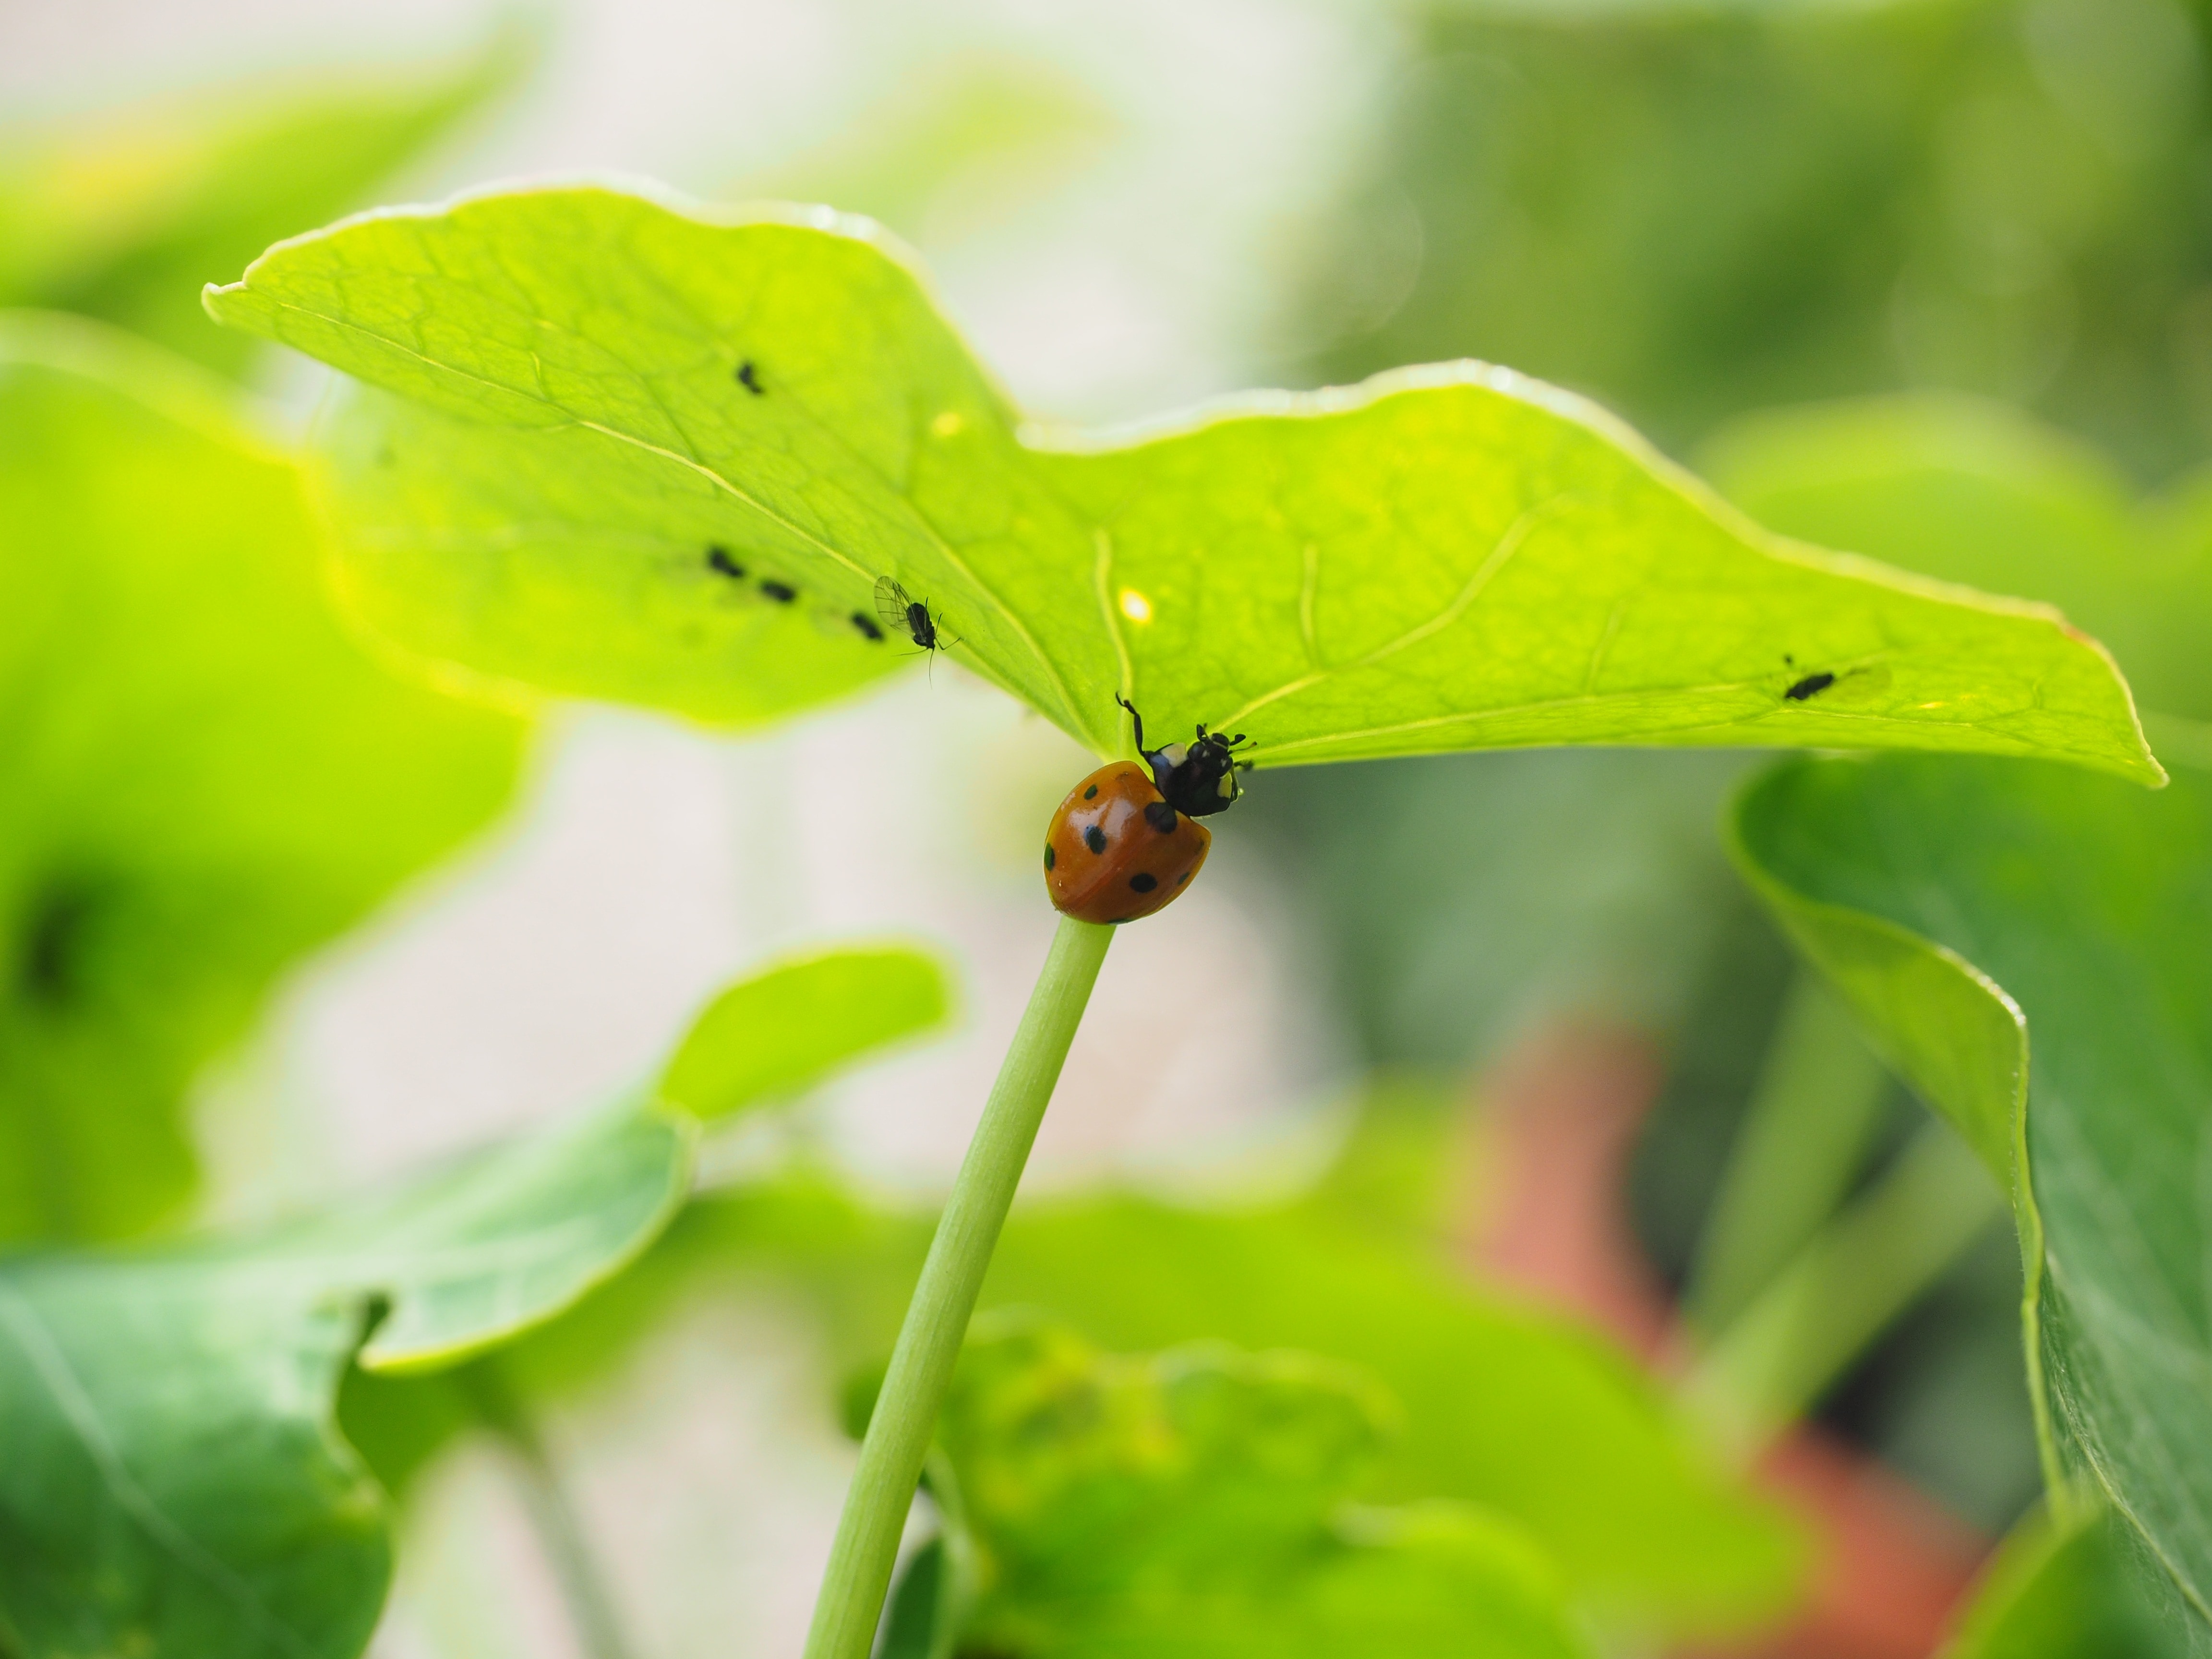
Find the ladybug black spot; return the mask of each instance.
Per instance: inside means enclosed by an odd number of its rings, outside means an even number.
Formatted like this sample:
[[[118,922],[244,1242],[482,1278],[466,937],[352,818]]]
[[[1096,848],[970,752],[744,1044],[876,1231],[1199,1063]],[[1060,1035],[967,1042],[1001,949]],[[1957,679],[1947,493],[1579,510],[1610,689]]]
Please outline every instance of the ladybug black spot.
[[[1043,861],[1046,871],[1049,872],[1054,869],[1056,862],[1056,855],[1054,848],[1048,842],[1045,848]]]
[[[764,579],[760,584],[760,590],[763,596],[779,604],[790,604],[797,599],[797,590],[783,582]]]
[[[1789,688],[1784,694],[1788,700],[1804,702],[1834,684],[1836,676],[1830,672],[1820,672],[1804,678]]]
[[[874,622],[860,611],[852,612],[849,619],[856,629],[866,639],[872,641],[881,641],[884,637],[882,630]]]
[[[754,365],[749,359],[740,364],[736,373],[735,379],[755,396],[765,395],[765,388],[760,384]]]
[[[1149,803],[1144,809],[1144,816],[1156,830],[1163,834],[1172,833],[1176,828],[1177,816],[1175,809],[1163,799]]]
[[[710,545],[706,551],[706,563],[710,569],[732,579],[742,579],[746,574],[744,567],[736,562],[726,549],[718,545]]]
[[[1107,850],[1108,842],[1106,835],[1101,827],[1094,823],[1085,828],[1083,833],[1084,842],[1094,854],[1102,854]]]
[[[1158,885],[1157,878],[1148,872],[1139,872],[1132,878],[1129,884],[1132,889],[1141,893],[1152,892]]]
[[[1098,792],[1097,785],[1092,785],[1085,790],[1084,799],[1087,800],[1095,799]]]
[[[1178,877],[1176,884],[1179,886],[1187,882],[1189,878],[1190,872],[1187,871]]]

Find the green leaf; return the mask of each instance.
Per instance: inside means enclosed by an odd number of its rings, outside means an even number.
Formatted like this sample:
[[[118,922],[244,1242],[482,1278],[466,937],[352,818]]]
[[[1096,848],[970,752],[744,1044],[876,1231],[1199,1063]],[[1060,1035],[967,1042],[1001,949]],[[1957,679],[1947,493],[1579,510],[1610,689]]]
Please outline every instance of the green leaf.
[[[797,1093],[858,1056],[941,1025],[951,1014],[954,993],[940,960],[915,948],[894,946],[872,949],[831,948],[778,963],[724,990],[698,1017],[660,1079],[661,1097],[709,1121],[773,1097]]]
[[[464,59],[339,76],[288,77],[0,135],[0,305],[42,307],[86,313],[139,332],[208,367],[234,374],[246,364],[252,343],[210,327],[196,298],[204,283],[237,268],[277,236],[357,205],[380,181],[520,78],[536,54],[530,32],[510,27]]]
[[[962,1624],[965,1645],[1054,1659],[1136,1653],[1164,1656],[1424,1654],[1527,1658],[1588,1652],[1569,1619],[1559,1576],[1514,1529],[1462,1504],[1431,1504],[1410,1510],[1347,1512],[1345,1501],[1387,1430],[1390,1402],[1370,1381],[1341,1367],[1293,1353],[1249,1356],[1215,1344],[1129,1359],[1103,1356],[1072,1332],[1029,1317],[981,1321],[963,1352],[939,1425],[939,1439],[962,1496],[960,1525],[978,1554],[982,1591]]]
[[[448,1364],[552,1314],[618,1267],[659,1231],[689,1187],[691,1129],[679,1120],[624,1107],[497,1147],[376,1200],[253,1237],[151,1254],[19,1258],[0,1267],[0,1412],[9,1453],[0,1463],[0,1637],[27,1655],[156,1653],[351,1659],[365,1644],[382,1602],[391,1552],[384,1497],[332,1428],[333,1398],[349,1358],[378,1370]]]
[[[1334,1193],[1311,1204],[1219,1215],[1116,1196],[1017,1209],[999,1243],[982,1304],[1045,1310],[1117,1349],[1139,1352],[1212,1339],[1258,1352],[1291,1347],[1370,1371],[1401,1407],[1403,1421],[1357,1489],[1361,1500],[1395,1504],[1454,1498],[1507,1518],[1565,1573],[1577,1603],[1605,1626],[1640,1639],[1742,1632],[1784,1610],[1796,1592],[1803,1554],[1788,1522],[1717,1465],[1647,1376],[1601,1339],[1555,1317],[1504,1304],[1471,1286],[1429,1241],[1406,1242],[1402,1216],[1377,1229],[1357,1224],[1358,1195]],[[697,1200],[634,1273],[507,1354],[510,1374],[538,1392],[559,1393],[592,1380],[704,1283],[719,1293],[766,1274],[805,1288],[827,1324],[832,1362],[847,1368],[878,1362],[889,1349],[930,1236],[929,1218],[881,1213],[817,1177],[795,1176]]]
[[[2083,1466],[2144,1537],[2203,1619],[2212,1587],[2212,1434],[2202,1382],[2212,1358],[2207,1265],[2212,1221],[2201,1172],[2212,1100],[2202,1080],[2212,1048],[2212,1006],[2204,998],[2204,939],[2212,934],[2212,777],[2189,770],[2158,795],[2033,763],[1892,757],[1865,763],[1800,761],[1778,767],[1746,793],[1735,819],[1741,864],[1804,953],[1831,975],[1905,1076],[1952,1118],[2012,1194],[2027,1270],[2029,1367],[2051,1479]]]
[[[319,582],[318,534],[295,467],[251,431],[228,390],[155,349],[83,321],[19,313],[0,319],[0,1239],[111,1237],[139,1231],[175,1209],[193,1177],[179,1103],[199,1066],[244,1032],[276,975],[489,819],[512,788],[524,728],[392,678],[339,627]]]
[[[1123,750],[1122,691],[1171,736],[1199,720],[1250,732],[1262,766],[1444,750],[1581,742],[1908,746],[2057,755],[2147,780],[2158,776],[2110,664],[2045,611],[1980,601],[1759,536],[1589,405],[1506,372],[1467,363],[1401,372],[1352,391],[1244,399],[1146,438],[1087,444],[1030,434],[901,262],[866,225],[815,212],[720,224],[605,189],[540,189],[363,217],[276,246],[206,302],[218,319],[292,344],[421,405],[365,399],[334,439],[329,484],[355,600],[375,625],[428,654],[714,718],[744,668],[733,617],[763,606],[763,581],[798,593],[823,659],[859,665],[885,654],[849,623],[888,574],[937,610],[954,654],[1104,754]],[[736,581],[712,568],[714,547],[748,574]],[[1834,676],[1817,695],[1784,695],[1815,674]]]
[[[2199,720],[2212,718],[2212,679],[2201,644],[2212,628],[2212,544],[2202,484],[2166,501],[2138,503],[2116,465],[2097,451],[2002,405],[1948,394],[1925,393],[1846,402],[1757,415],[1734,422],[1704,447],[1701,468],[1733,501],[1772,530],[1869,555],[1922,574],[2050,601],[2109,647],[2144,708]]]
[[[941,961],[915,946],[836,947],[786,959],[734,983],[708,1003],[678,1046],[654,1089],[659,1103],[709,1126],[802,1090],[880,1050],[942,1025],[951,1008],[951,973]],[[347,1435],[387,1489],[400,1491],[477,1413],[467,1395],[443,1376],[398,1377],[387,1369],[349,1374],[340,1401],[340,1418]],[[619,1305],[638,1300],[635,1286],[628,1284],[609,1293]]]
[[[696,1110],[725,1113],[825,1072],[942,1018],[945,971],[917,950],[879,948],[819,953],[738,983],[704,1013],[669,1074],[697,1083],[669,1109],[629,1103],[494,1146],[424,1177],[286,1226],[140,1254],[29,1256],[0,1264],[0,1637],[35,1655],[129,1651],[349,1656],[358,1651],[381,1603],[390,1553],[383,1489],[395,1486],[475,1414],[452,1370],[552,1316],[625,1267],[661,1232],[690,1189]],[[756,1032],[766,1061],[748,1064],[738,1012],[747,1008],[790,1024]],[[334,1431],[343,1376],[346,1437],[366,1431],[361,1455]]]
[[[2185,1632],[2175,1620],[2171,1587],[2142,1556],[2141,1546],[2110,1513],[2092,1505],[2063,1522],[2038,1510],[2014,1528],[1978,1587],[1942,1659],[2183,1659],[2193,1650]]]

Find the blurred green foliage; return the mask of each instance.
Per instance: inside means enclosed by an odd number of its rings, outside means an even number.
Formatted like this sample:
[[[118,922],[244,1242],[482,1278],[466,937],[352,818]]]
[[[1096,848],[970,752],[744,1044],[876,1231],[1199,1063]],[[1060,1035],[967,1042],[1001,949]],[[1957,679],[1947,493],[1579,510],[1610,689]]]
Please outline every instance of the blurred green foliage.
[[[954,1626],[939,1650],[1043,1659],[1100,1659],[1126,1654],[1215,1659],[1246,1654],[1328,1658],[1377,1650],[1409,1659],[1570,1659],[1592,1651],[1569,1615],[1565,1585],[1538,1550],[1509,1524],[1464,1504],[1433,1503],[1395,1510],[1351,1507],[1346,1502],[1388,1431],[1391,1402],[1372,1381],[1345,1367],[1286,1351],[1253,1356],[1214,1342],[1132,1358],[1102,1354],[1068,1328],[1009,1312],[978,1321],[962,1354],[939,1423],[931,1484],[944,1517],[947,1548],[921,1564],[933,1601]]]
[[[0,1412],[9,1453],[0,1463],[0,1633],[30,1659],[77,1653],[228,1656],[232,1659],[351,1659],[364,1645],[382,1605],[392,1553],[384,1495],[330,1425],[340,1374],[356,1354],[380,1367],[442,1367],[546,1316],[612,1271],[662,1225],[689,1186],[690,1133],[679,1121],[626,1105],[503,1144],[401,1188],[328,1207],[311,1219],[249,1235],[131,1255],[27,1255],[0,1264]]]
[[[2191,1632],[2171,1583],[2116,1515],[2087,1504],[2062,1522],[2039,1510],[2026,1518],[1996,1555],[1941,1659],[2181,1659],[2204,1652],[2204,1640]]]
[[[349,76],[290,76],[71,118],[0,127],[0,305],[73,311],[117,324],[223,374],[241,373],[253,352],[253,342],[210,325],[198,301],[200,288],[232,273],[272,241],[368,203],[375,186],[520,78],[537,56],[532,32],[514,25],[464,58]]]
[[[403,880],[482,827],[505,802],[518,766],[523,727],[392,678],[340,627],[321,586],[319,536],[298,475],[223,383],[153,347],[81,319],[19,313],[0,320],[0,1241],[105,1238],[143,1231],[175,1211],[193,1181],[181,1103],[200,1066],[240,1036],[284,968],[356,921]]]
[[[125,1255],[30,1253],[0,1261],[0,1414],[10,1454],[0,1462],[0,1638],[32,1656],[132,1652],[352,1659],[381,1608],[391,1553],[386,1496],[458,1431],[486,1425],[486,1402],[507,1399],[498,1347],[616,1275],[659,1235],[690,1194],[698,1124],[690,1106],[724,1117],[944,1022],[943,964],[917,951],[880,947],[775,966],[738,982],[709,1005],[679,1049],[685,1099],[635,1098],[496,1143],[405,1182],[342,1200],[289,1223]],[[904,1007],[883,1005],[886,987],[905,992]]]
[[[1458,1161],[1433,1102],[1399,1093],[1365,1115],[1359,1135],[1326,1185],[1299,1202],[1215,1213],[1115,1193],[1017,1209],[995,1254],[982,1305],[1040,1310],[1117,1350],[1137,1352],[1216,1340],[1257,1352],[1292,1347],[1371,1374],[1403,1414],[1349,1495],[1390,1505],[1443,1498],[1477,1505],[1520,1527],[1565,1575],[1577,1607],[1607,1629],[1640,1638],[1741,1631],[1775,1615],[1794,1595],[1802,1558],[1791,1527],[1716,1464],[1656,1388],[1623,1353],[1568,1322],[1502,1302],[1468,1284],[1435,1227]],[[501,1359],[519,1388],[544,1399],[603,1378],[647,1332],[696,1298],[731,1294],[748,1285],[798,1285],[820,1316],[830,1364],[856,1368],[887,1353],[930,1234],[929,1217],[876,1210],[835,1182],[802,1171],[702,1197],[623,1282],[509,1351]]]
[[[1316,264],[1305,325],[1333,339],[1313,365],[1323,379],[1350,379],[1386,364],[1469,354],[1592,392],[1678,450],[1748,408],[1921,385],[1978,392],[2026,404],[2115,450],[2130,468],[2156,477],[2197,459],[2212,434],[2212,111],[2205,53],[2212,11],[2191,0],[1887,0],[1887,3],[1491,9],[1446,2],[1421,12],[1414,63],[1378,112],[1385,136]]]

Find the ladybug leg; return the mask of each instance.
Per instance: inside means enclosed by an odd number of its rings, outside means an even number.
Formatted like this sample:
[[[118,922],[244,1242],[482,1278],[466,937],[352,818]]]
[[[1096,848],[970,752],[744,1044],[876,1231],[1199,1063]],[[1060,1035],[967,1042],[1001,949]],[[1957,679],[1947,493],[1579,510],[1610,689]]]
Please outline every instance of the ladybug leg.
[[[1144,742],[1142,718],[1132,702],[1116,694],[1115,701],[1131,714],[1133,720],[1134,744],[1140,754],[1146,753]]]

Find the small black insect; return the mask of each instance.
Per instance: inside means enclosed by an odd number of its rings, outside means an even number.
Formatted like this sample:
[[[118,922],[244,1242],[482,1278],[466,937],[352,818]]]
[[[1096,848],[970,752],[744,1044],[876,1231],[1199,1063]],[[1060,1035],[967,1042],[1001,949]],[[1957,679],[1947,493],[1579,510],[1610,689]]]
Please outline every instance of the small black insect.
[[[718,545],[710,545],[706,551],[706,563],[710,569],[732,580],[744,578],[747,573],[745,568],[734,561],[726,549]]]
[[[880,642],[884,637],[884,633],[875,622],[861,611],[854,611],[849,619],[853,626],[868,641]]]
[[[1836,676],[1832,672],[1822,672],[1806,676],[1787,689],[1784,695],[1789,700],[1804,702],[1835,684]]]
[[[765,396],[765,388],[759,381],[754,364],[750,359],[741,362],[736,372],[735,377],[738,382],[744,386],[753,396]]]
[[[763,579],[759,585],[759,590],[763,596],[779,604],[791,604],[797,599],[797,590],[787,584],[770,579]]]
[[[1136,745],[1153,772],[1155,785],[1164,800],[1172,809],[1194,818],[1220,812],[1235,801],[1242,793],[1236,773],[1250,769],[1251,762],[1233,757],[1234,748],[1248,741],[1244,733],[1230,737],[1210,732],[1200,723],[1192,743],[1171,744],[1155,750],[1144,747],[1142,717],[1131,702],[1116,696],[1116,701],[1132,714]]]
[[[959,642],[943,637],[940,617],[932,612],[926,602],[913,599],[901,584],[887,574],[879,578],[873,591],[876,611],[887,630],[908,635],[915,647],[926,653],[934,653]]]

